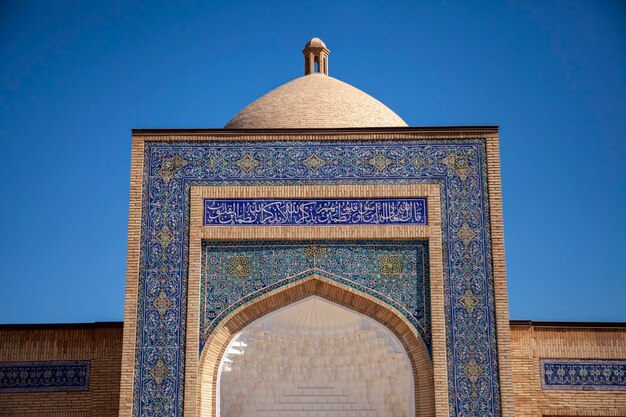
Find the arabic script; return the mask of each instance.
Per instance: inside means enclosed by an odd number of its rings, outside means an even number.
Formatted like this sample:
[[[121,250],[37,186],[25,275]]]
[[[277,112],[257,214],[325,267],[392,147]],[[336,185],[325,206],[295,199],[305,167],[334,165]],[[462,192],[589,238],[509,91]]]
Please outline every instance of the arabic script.
[[[390,225],[401,224],[426,225],[426,198],[408,198],[406,199],[231,199],[204,199],[204,225],[294,225]]]

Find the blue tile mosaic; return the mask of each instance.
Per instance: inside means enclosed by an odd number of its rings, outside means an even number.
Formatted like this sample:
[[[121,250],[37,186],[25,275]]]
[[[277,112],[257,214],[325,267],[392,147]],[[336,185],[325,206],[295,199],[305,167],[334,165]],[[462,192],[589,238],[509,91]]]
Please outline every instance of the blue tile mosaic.
[[[217,199],[204,199],[204,225],[235,225],[239,226],[252,225],[279,225],[283,226],[318,225],[426,225],[426,198],[402,199],[317,199],[235,199],[231,200]]]
[[[438,184],[441,190],[443,260],[449,402],[451,416],[501,416],[492,268],[485,139],[450,139],[369,141],[247,141],[145,142],[144,156],[142,224],[134,388],[134,415],[139,416],[182,416],[184,389],[185,345],[190,189],[194,186],[246,185],[251,186],[280,185]]]
[[[89,383],[90,365],[90,361],[46,361],[42,362],[0,362],[0,393],[33,392],[55,392],[84,391],[88,390]]]
[[[203,256],[200,334],[200,351],[213,330],[226,315],[252,299],[315,273],[360,290],[391,305],[410,321],[421,336],[428,350],[431,345],[430,322],[429,270],[428,257],[428,241],[397,242],[399,241],[309,241],[305,242],[270,242],[232,243],[203,242]]]
[[[541,359],[540,364],[542,389],[549,390],[606,390],[610,391],[619,390],[626,390],[626,360],[606,360],[562,359]]]

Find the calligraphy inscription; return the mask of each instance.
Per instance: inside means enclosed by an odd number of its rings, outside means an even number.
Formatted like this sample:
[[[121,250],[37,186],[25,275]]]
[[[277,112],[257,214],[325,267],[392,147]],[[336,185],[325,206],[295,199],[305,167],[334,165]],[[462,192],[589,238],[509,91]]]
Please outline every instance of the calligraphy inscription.
[[[579,390],[626,390],[626,361],[622,360],[593,360],[541,359],[542,389]]]
[[[252,225],[274,225],[289,226],[312,225],[395,225],[399,224],[420,225],[427,225],[426,198],[408,198],[406,199],[228,199],[204,199],[204,225],[208,226],[221,225],[235,225],[239,226]]]

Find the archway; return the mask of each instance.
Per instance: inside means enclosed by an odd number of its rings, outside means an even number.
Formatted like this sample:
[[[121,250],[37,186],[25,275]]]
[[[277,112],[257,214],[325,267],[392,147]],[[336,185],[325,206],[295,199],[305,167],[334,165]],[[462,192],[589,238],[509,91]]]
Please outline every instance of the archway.
[[[392,332],[405,350],[410,364],[413,383],[414,413],[415,417],[434,416],[434,395],[432,363],[424,344],[411,324],[397,311],[382,301],[360,291],[318,275],[313,275],[259,297],[240,307],[225,318],[209,337],[201,355],[199,366],[198,406],[201,416],[215,417],[217,412],[219,372],[221,359],[232,340],[252,322],[277,310],[312,296],[319,297],[371,318]]]
[[[222,358],[218,377],[217,412],[218,417],[273,417],[285,414],[298,417],[314,417],[322,415],[333,417],[413,417],[415,408],[412,371],[408,356],[397,337],[381,324],[366,316],[316,296],[311,296],[260,318],[246,327],[232,340]]]

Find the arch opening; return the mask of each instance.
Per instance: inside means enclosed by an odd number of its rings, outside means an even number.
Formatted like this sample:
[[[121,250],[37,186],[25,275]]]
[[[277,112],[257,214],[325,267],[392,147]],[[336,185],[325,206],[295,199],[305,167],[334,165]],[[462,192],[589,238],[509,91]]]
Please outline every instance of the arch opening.
[[[328,416],[357,417],[413,417],[415,413],[413,378],[410,360],[400,341],[389,329],[369,317],[313,295],[260,318],[247,326],[233,338],[222,357],[218,378],[217,417],[271,417],[285,415],[304,417]]]
[[[413,408],[407,416],[435,416],[433,376],[433,366],[425,345],[412,325],[398,312],[386,303],[356,289],[318,275],[311,275],[252,300],[227,316],[211,334],[201,354],[198,372],[198,394],[196,402],[200,416],[216,417],[223,408],[218,409],[218,394],[224,392],[220,379],[220,373],[227,365],[230,369],[235,362],[232,358],[232,354],[239,355],[233,351],[229,357],[230,349],[238,350],[247,348],[247,341],[238,337],[246,334],[246,329],[260,319],[266,316],[271,320],[274,312],[290,305],[297,309],[298,302],[314,295],[316,300],[324,300],[336,304],[331,306],[342,310],[346,317],[363,319],[361,315],[368,316],[369,325],[379,326],[379,331],[393,334],[394,339],[384,339],[399,342],[408,361],[401,367],[409,370],[412,387],[411,404]],[[299,416],[296,409],[295,413],[286,410],[272,415]],[[372,408],[369,415],[365,409],[358,415],[369,416],[386,415],[377,413]],[[317,362],[315,366],[325,366],[324,360],[309,358]],[[378,400],[385,405],[384,389],[378,390],[382,395]],[[365,387],[367,400],[374,400],[375,394],[370,396]],[[392,396],[387,396],[387,404],[393,404]],[[234,396],[234,401],[242,397],[240,393]],[[383,380],[396,385],[396,380]],[[234,362],[222,361],[223,356]],[[280,357],[272,359],[279,362],[284,358]],[[322,395],[322,390],[313,392]],[[349,391],[342,395],[352,395]],[[336,415],[344,415],[345,410]],[[244,416],[239,408],[239,415]]]

